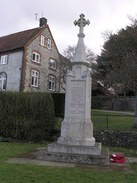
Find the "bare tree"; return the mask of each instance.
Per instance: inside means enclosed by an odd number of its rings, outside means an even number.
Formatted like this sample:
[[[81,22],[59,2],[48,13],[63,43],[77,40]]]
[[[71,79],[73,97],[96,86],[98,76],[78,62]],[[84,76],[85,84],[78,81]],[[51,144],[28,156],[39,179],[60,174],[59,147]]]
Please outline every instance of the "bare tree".
[[[63,55],[59,55],[61,56],[61,83],[60,85],[62,90],[65,91],[66,80],[66,76],[67,70],[71,70],[72,68],[71,62],[73,58],[75,51],[76,46],[69,46],[64,50]],[[87,48],[86,49],[87,60],[89,61],[89,65],[92,70],[92,74],[93,76],[96,71],[96,61],[95,63],[96,57],[92,50],[91,50]]]

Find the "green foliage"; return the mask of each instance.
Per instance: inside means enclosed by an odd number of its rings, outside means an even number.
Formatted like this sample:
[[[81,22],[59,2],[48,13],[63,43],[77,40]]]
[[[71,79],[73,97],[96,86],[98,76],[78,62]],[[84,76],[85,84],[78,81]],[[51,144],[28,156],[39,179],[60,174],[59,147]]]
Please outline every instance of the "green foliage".
[[[92,103],[91,101],[92,109],[106,109],[107,103],[108,103],[110,107],[112,102],[113,97],[109,96],[96,96],[92,97]]]
[[[133,149],[128,149],[120,147],[109,147],[110,153],[122,153],[127,157],[137,157],[137,150]]]
[[[136,73],[137,65],[137,25],[135,24],[130,25],[132,26],[128,26],[124,29],[122,29],[115,34],[109,34],[104,44],[103,49],[100,56],[99,55],[97,59],[98,67],[98,79],[100,79],[104,84],[106,87],[114,89],[115,93],[128,95],[128,93],[132,91],[132,94],[135,94],[137,90],[137,71]]]
[[[54,103],[55,111],[55,115],[58,116],[62,116],[60,117],[64,116],[65,101],[65,93],[51,93]]]
[[[54,127],[54,106],[52,98],[50,94],[46,93],[26,93],[8,92],[6,93],[1,93],[0,96],[0,109],[1,113],[0,118],[0,136],[8,138],[8,137],[13,138],[19,140],[40,141],[42,141],[48,139],[52,130]]]

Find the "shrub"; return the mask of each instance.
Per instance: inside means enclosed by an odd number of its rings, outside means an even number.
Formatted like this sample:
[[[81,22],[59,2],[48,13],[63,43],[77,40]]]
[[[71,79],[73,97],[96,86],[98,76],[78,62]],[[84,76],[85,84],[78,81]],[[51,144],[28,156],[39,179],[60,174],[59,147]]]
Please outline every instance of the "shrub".
[[[57,116],[64,117],[64,113],[65,103],[65,93],[52,93],[52,97],[54,102],[55,110],[55,115]]]
[[[51,132],[54,128],[55,123],[54,116],[54,106],[52,98],[50,94],[48,93],[22,93],[12,92],[8,92],[6,93],[0,93],[0,112],[1,110],[0,117],[0,136],[8,138],[13,138],[18,140],[37,141],[43,141],[49,139],[50,137]]]

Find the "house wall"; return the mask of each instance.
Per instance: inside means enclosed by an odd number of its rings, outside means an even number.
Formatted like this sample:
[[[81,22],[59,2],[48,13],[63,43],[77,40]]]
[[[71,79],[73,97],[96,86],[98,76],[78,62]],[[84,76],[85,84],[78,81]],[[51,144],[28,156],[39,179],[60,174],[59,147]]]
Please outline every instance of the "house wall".
[[[8,55],[8,63],[4,65],[0,65],[0,73],[3,72],[4,72],[8,75],[7,76],[6,91],[20,91],[20,87],[21,75],[22,64],[23,56],[23,51],[19,51],[15,52],[6,54]]]
[[[48,28],[46,28],[26,47],[25,57],[26,67],[25,72],[24,87],[24,91],[40,91],[45,92],[49,91],[48,88],[48,78],[49,74],[56,76],[57,80],[56,88],[56,92],[59,92],[59,78],[60,72],[59,74],[60,60],[59,55],[55,44],[53,40],[52,39],[52,37]],[[34,70],[32,69],[39,71],[40,75],[39,80],[39,85],[40,86],[36,87],[31,86],[31,70]],[[44,47],[40,45],[40,38],[41,34],[45,36],[45,41],[47,41],[47,38],[51,39],[52,41],[52,46],[51,50],[47,49],[46,46]],[[32,61],[32,55],[33,51],[37,51],[41,56],[41,60],[40,64],[36,63]],[[49,62],[50,58],[54,59],[56,61],[57,65],[57,70],[49,69]]]

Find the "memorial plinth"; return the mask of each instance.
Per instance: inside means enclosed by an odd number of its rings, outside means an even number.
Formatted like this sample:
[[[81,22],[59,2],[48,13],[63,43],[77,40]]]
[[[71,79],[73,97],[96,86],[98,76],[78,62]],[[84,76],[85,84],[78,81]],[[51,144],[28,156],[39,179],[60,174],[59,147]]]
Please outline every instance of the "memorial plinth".
[[[72,71],[67,72],[66,84],[65,107],[65,112],[64,119],[61,125],[61,134],[56,143],[50,144],[48,145],[47,149],[43,150],[38,156],[39,159],[44,159],[56,161],[64,161],[64,158],[68,162],[76,162],[94,164],[108,164],[109,160],[108,151],[104,150],[102,152],[101,143],[96,143],[93,134],[93,124],[91,121],[91,75],[88,62],[86,58],[85,48],[84,41],[83,27],[90,23],[89,20],[85,20],[84,16],[82,13],[79,20],[74,22],[74,24],[79,26],[80,30],[78,36],[78,42],[75,53],[72,63]]]
[[[59,145],[60,144],[75,145],[92,146],[95,144],[95,140],[93,136],[93,125],[91,121],[91,111],[90,113],[91,107],[90,109],[91,103],[91,94],[90,96],[91,88],[91,82],[89,70],[81,74],[83,75],[76,75],[78,74],[74,71],[70,72],[72,73],[68,73],[67,78],[67,83],[65,105],[65,117],[62,123],[61,130],[61,136],[58,140]]]

